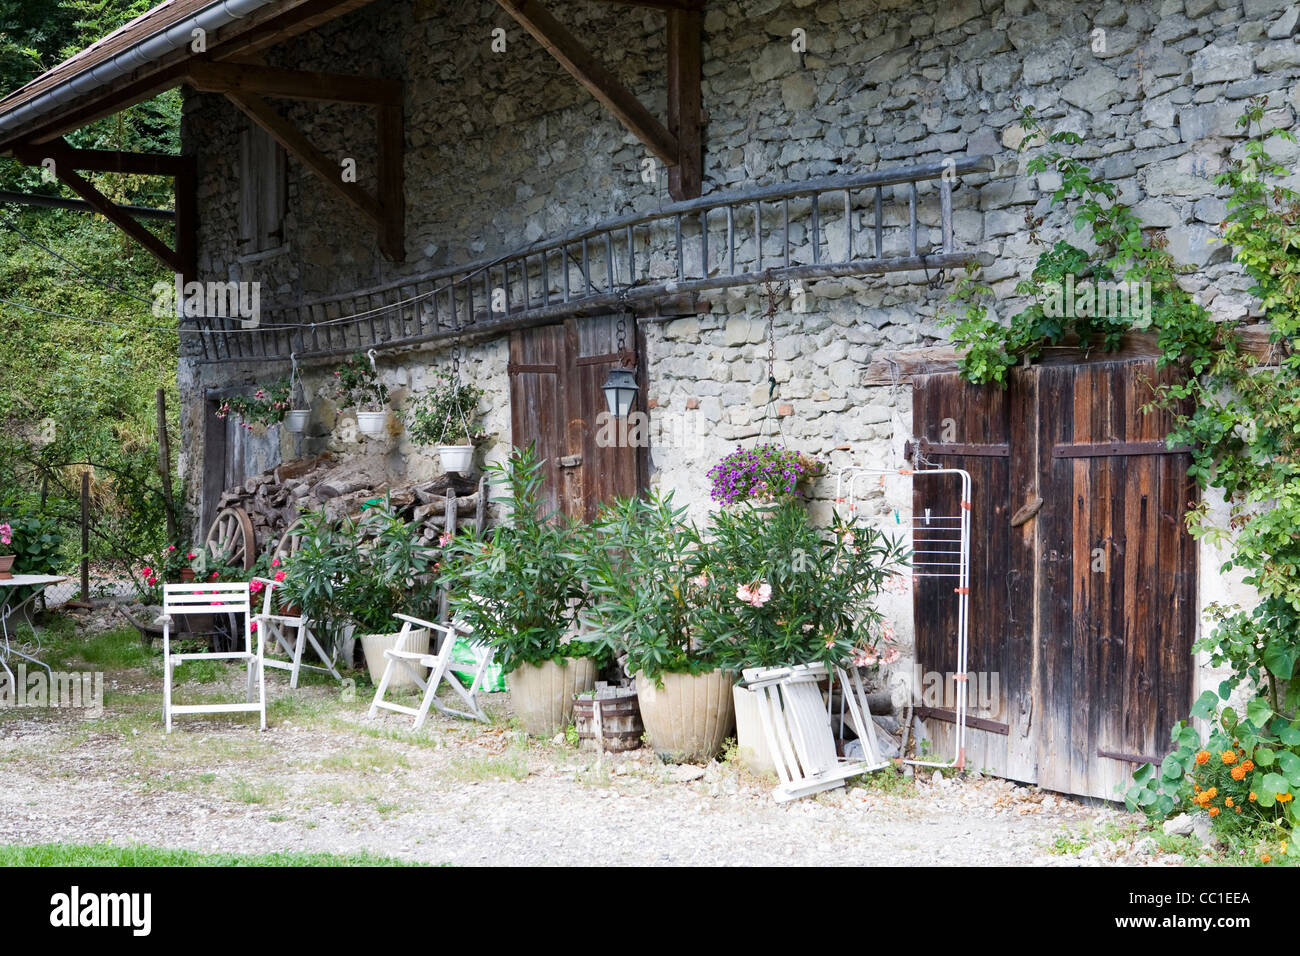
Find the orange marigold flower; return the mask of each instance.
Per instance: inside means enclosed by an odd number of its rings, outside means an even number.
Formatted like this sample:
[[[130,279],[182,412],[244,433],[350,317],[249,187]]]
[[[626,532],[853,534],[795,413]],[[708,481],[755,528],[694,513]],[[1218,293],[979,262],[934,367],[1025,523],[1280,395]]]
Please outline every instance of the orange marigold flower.
[[[1242,810],[1240,806],[1238,806],[1234,808],[1234,812],[1238,814],[1242,814]]]
[[[1262,863],[1269,863],[1271,860],[1271,856],[1266,852],[1261,855],[1260,859]]]
[[[1240,766],[1244,771],[1249,772],[1253,770],[1255,766],[1251,760],[1245,760]]]
[[[1278,794],[1276,798],[1278,803],[1284,803],[1289,802],[1293,799],[1293,795],[1289,793],[1283,794]]]
[[[1255,802],[1257,799],[1257,794],[1253,791],[1251,791],[1248,798],[1250,802]]]
[[[1207,814],[1211,817],[1217,816],[1220,811],[1218,807],[1210,807]]]
[[[1247,772],[1244,765],[1239,765],[1233,768],[1230,773],[1232,779],[1239,781],[1243,780]]]
[[[1211,786],[1206,792],[1209,798],[1213,798],[1218,795],[1217,787]]]
[[[1227,796],[1225,799],[1225,805],[1228,807],[1234,807],[1234,802],[1232,796]]]
[[[1221,753],[1220,758],[1223,764],[1228,765],[1235,763],[1238,759],[1238,755],[1232,750],[1226,750]]]
[[[1202,788],[1199,784],[1195,784],[1193,788],[1194,793],[1201,793]]]
[[[1195,759],[1197,764],[1200,765],[1207,763],[1210,758],[1208,751],[1202,751],[1197,754]]]

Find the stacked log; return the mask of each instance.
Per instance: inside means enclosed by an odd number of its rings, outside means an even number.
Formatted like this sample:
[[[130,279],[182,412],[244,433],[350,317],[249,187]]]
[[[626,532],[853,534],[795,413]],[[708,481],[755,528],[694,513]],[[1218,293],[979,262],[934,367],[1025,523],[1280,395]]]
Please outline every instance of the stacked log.
[[[375,460],[354,457],[339,461],[328,451],[315,457],[287,462],[245,480],[242,485],[226,490],[219,501],[220,508],[242,508],[251,519],[259,552],[275,542],[305,509],[322,511],[331,519],[360,515],[366,502],[387,495],[394,510],[406,520],[419,524],[422,543],[434,543],[448,527],[482,529],[487,519],[486,488],[475,479],[449,473],[419,484],[392,487]]]

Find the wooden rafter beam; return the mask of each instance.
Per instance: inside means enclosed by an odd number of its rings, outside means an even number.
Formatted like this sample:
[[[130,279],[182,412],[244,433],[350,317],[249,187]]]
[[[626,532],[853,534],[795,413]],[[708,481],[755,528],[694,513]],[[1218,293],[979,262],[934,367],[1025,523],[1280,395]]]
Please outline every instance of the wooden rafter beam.
[[[333,74],[276,68],[251,63],[211,62],[191,66],[186,82],[201,92],[249,94],[297,99],[368,105],[400,103],[402,92],[401,82],[358,75]]]
[[[60,138],[45,144],[17,148],[15,152],[23,162],[37,166],[45,158],[50,158],[75,170],[175,177],[187,169],[191,161],[179,156],[166,154],[134,153],[106,150],[73,148]]]
[[[176,252],[96,189],[93,185],[82,177],[69,166],[58,162],[56,157],[55,174],[58,179],[83,198],[86,202],[142,245],[172,272],[184,272],[180,257]]]
[[[557,61],[587,89],[626,127],[638,137],[656,157],[670,167],[678,163],[678,144],[676,139],[658,119],[564,27],[537,0],[498,0],[499,5],[554,56]]]
[[[668,14],[667,39],[667,93],[668,127],[678,146],[676,162],[669,167],[669,193],[674,200],[685,200],[699,197],[702,192],[703,166],[702,150],[701,39],[701,13],[674,11]]]

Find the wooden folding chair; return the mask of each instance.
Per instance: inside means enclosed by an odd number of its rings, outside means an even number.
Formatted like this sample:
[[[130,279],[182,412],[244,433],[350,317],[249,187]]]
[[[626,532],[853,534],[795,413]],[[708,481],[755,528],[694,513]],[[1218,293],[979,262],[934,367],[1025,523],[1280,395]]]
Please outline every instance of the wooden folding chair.
[[[272,593],[278,582],[262,578],[254,578],[264,585],[262,611],[255,618],[268,653],[278,650],[289,656],[288,661],[267,657],[263,660],[265,667],[290,671],[290,688],[296,690],[300,671],[307,670],[331,674],[336,680],[343,681],[337,670],[332,655],[327,653],[316,637],[311,620],[304,615],[286,615],[274,613],[272,607]],[[307,644],[311,647],[323,666],[301,663]]]
[[[260,729],[266,730],[265,676],[263,664],[263,640],[259,631],[254,648],[251,615],[251,599],[248,582],[241,583],[171,584],[164,585],[162,614],[159,619],[163,626],[164,672],[164,692],[163,711],[166,732],[171,732],[173,718],[175,714],[255,712],[260,715]],[[227,704],[176,705],[172,703],[173,670],[178,664],[193,660],[244,660],[247,665],[247,704]],[[242,615],[244,636],[244,651],[173,653],[170,646],[172,624],[177,615],[221,614]]]
[[[780,781],[773,795],[778,802],[785,802],[844,785],[847,778],[889,766],[879,756],[873,724],[868,712],[864,720],[865,697],[859,680],[853,685],[843,670],[837,668],[837,673],[844,684],[843,692],[855,719],[856,727],[865,728],[860,735],[866,760],[843,760],[837,754],[830,712],[817,683],[828,676],[827,668],[819,664],[780,668],[754,668],[743,671],[744,682],[756,695],[760,719],[769,750]]]
[[[388,661],[367,716],[374,718],[380,708],[415,716],[414,729],[419,729],[425,721],[431,706],[448,715],[489,722],[478,700],[479,689],[492,657],[490,649],[482,655],[471,686],[467,690],[449,669],[457,635],[454,627],[397,614],[396,618],[404,622],[395,648],[384,652]],[[383,700],[396,666],[405,668],[424,692],[419,707],[410,707]],[[413,626],[431,629],[436,634],[441,634],[441,645],[434,654],[405,650],[408,636]],[[467,704],[468,711],[455,710],[444,705],[437,699],[437,689],[444,682]],[[420,676],[420,668],[430,668],[427,680]]]

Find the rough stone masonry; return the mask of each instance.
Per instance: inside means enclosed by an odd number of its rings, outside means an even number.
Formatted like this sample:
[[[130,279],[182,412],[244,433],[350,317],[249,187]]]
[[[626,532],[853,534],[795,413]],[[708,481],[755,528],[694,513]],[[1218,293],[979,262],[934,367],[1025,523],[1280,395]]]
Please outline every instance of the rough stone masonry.
[[[1300,5],[1282,0],[1164,0],[1077,2],[1066,0],[748,0],[709,3],[704,23],[705,193],[985,153],[995,157],[995,173],[965,177],[953,195],[958,247],[989,253],[999,315],[1019,310],[1014,288],[1038,256],[1024,229],[1026,214],[1045,217],[1047,235],[1073,236],[1066,217],[1048,210],[1053,174],[1025,179],[1015,98],[1035,107],[1047,126],[1081,133],[1086,144],[1075,152],[1116,183],[1147,224],[1165,230],[1174,256],[1197,267],[1185,282],[1218,317],[1239,318],[1252,306],[1246,283],[1215,236],[1226,207],[1211,178],[1243,145],[1236,123],[1248,96],[1269,96],[1268,124],[1291,128],[1300,104]],[[380,284],[668,202],[663,170],[653,184],[640,177],[646,151],[494,3],[382,0],[269,52],[276,65],[398,77],[406,88],[407,261],[398,267],[380,258],[371,234],[291,160],[282,246],[248,255],[239,247],[237,162],[244,119],[217,96],[189,95],[183,117],[187,149],[200,142],[200,279],[261,281],[264,307]],[[952,281],[932,287],[924,275],[814,281],[800,313],[783,304],[776,321],[775,371],[779,398],[794,409],[781,423],[788,442],[832,464],[897,464],[910,417],[909,387],[865,387],[861,373],[878,353],[944,341],[938,324]],[[767,390],[765,304],[756,288],[713,294],[708,314],[646,325],[649,392],[663,439],[652,450],[652,483],[671,488],[700,515],[709,507],[705,471],[723,452],[757,433]],[[654,112],[664,111],[662,13],[590,3],[564,8],[563,18]],[[286,370],[247,364],[199,365],[188,352],[181,365],[185,474],[201,474],[202,390],[275,378]],[[373,124],[359,107],[277,103],[327,156],[374,156]],[[497,435],[489,457],[505,455],[510,443],[505,341],[470,348],[462,369],[487,390],[485,427]],[[286,456],[328,445],[344,452],[359,450],[356,427],[321,400],[310,438],[276,435]],[[380,360],[397,404],[448,359],[445,349]],[[419,478],[437,470],[428,454],[395,434],[382,447],[387,468]],[[921,194],[922,242],[938,240],[938,202],[932,187]],[[1207,574],[1200,587],[1202,604],[1239,594],[1238,585]],[[324,385],[324,369],[306,370],[309,394]],[[1297,151],[1278,143],[1276,158],[1294,169]],[[833,487],[823,481],[816,506],[825,515]],[[505,28],[505,51],[492,52],[492,29]],[[790,40],[795,30],[806,32],[806,50],[797,53]],[[892,608],[906,641],[908,610]],[[1200,567],[1217,568],[1221,560],[1207,551]]]

